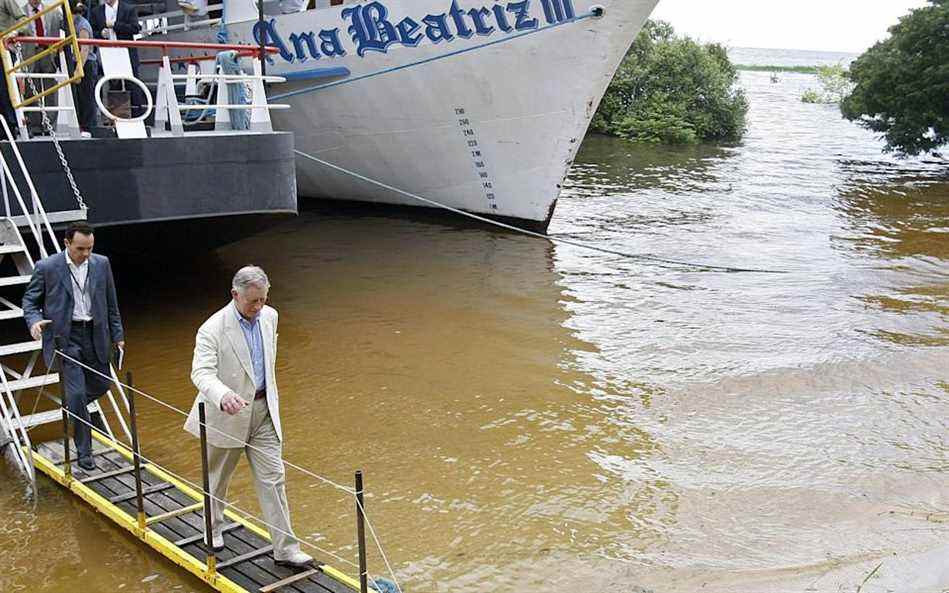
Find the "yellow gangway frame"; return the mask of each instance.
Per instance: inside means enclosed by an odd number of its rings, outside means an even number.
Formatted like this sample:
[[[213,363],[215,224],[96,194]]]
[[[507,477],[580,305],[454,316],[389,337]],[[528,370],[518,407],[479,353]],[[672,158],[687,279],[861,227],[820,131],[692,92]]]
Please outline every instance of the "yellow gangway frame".
[[[222,593],[252,593],[218,572],[214,564],[201,562],[157,533],[148,526],[165,517],[161,515],[145,518],[143,527],[141,519],[128,514],[81,481],[72,478],[70,466],[60,466],[36,451],[24,447],[24,453],[32,456],[36,468],[90,504],[97,510],[172,561]],[[172,484],[190,498],[203,506],[204,494],[150,462],[142,465],[142,471],[146,471],[158,478]],[[108,437],[97,430],[91,430],[92,438],[117,452],[130,462],[134,460],[133,451],[125,445]],[[224,511],[225,516],[267,541],[271,540],[269,533],[243,516],[228,509]],[[320,567],[324,574],[336,580],[355,592],[360,591],[360,582],[343,572],[328,565]],[[184,508],[195,510],[194,506]],[[370,588],[371,593],[376,593],[374,589]],[[171,513],[180,513],[180,509]]]
[[[7,86],[14,109],[19,109],[30,105],[57,91],[61,88],[81,80],[84,74],[80,50],[72,14],[68,0],[57,0],[35,14],[24,18],[0,33],[0,57],[4,72],[4,82]],[[64,80],[24,100],[21,98],[14,74],[51,54],[56,54],[68,44],[72,49],[76,65],[74,72]],[[10,40],[18,36],[20,30],[34,21],[55,10],[64,9],[68,34],[58,41],[50,43],[48,47],[17,64],[13,64],[8,47]]]

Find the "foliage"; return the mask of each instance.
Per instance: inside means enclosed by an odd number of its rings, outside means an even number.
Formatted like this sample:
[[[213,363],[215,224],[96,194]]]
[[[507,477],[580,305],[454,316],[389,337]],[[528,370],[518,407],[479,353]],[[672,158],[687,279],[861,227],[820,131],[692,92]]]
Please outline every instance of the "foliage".
[[[853,91],[853,84],[850,80],[846,70],[841,64],[822,66],[817,67],[818,80],[821,86],[821,90],[808,89],[803,94],[802,101],[806,103],[839,103]]]
[[[716,44],[702,45],[688,38],[677,38],[670,24],[660,21],[648,21],[631,47],[612,82],[591,124],[591,131],[618,136],[638,141],[672,143],[695,143],[706,140],[737,140],[744,132],[748,104],[743,92],[736,88],[738,73],[729,60],[724,46]]]
[[[819,91],[812,89],[808,89],[802,94],[801,101],[805,103],[811,103],[815,104],[820,103],[824,103],[823,97]]]
[[[890,36],[869,49],[851,65],[851,78],[855,85],[853,92],[841,104],[841,111],[846,118],[883,135],[886,141],[886,150],[905,155],[914,155],[935,150],[949,142],[949,0],[929,0],[930,5],[914,10],[889,29]]]

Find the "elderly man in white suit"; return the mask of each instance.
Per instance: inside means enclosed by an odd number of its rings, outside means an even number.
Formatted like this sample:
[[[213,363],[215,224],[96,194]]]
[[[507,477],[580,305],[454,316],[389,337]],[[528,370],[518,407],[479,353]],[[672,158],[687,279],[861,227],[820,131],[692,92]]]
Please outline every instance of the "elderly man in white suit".
[[[228,484],[242,453],[246,453],[255,481],[256,489],[264,520],[269,524],[275,563],[298,568],[308,566],[314,560],[302,551],[292,531],[285,488],[285,472],[282,460],[282,436],[279,413],[279,396],[275,376],[278,313],[266,304],[271,283],[263,270],[254,266],[247,266],[237,272],[232,283],[232,301],[209,318],[197,332],[191,377],[199,393],[185,426],[188,432],[199,436],[198,403],[205,403],[208,432],[210,486],[212,497],[212,545],[218,551],[224,548],[223,513]]]

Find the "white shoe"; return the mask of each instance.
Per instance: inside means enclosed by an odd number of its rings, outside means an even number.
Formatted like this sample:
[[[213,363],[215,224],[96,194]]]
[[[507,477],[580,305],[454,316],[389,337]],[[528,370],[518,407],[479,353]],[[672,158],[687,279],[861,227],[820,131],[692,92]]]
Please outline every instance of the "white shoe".
[[[275,556],[274,560],[277,565],[300,569],[312,566],[314,558],[301,551],[297,551],[284,558],[278,558]]]
[[[223,534],[221,533],[212,533],[212,548],[215,553],[221,552],[225,549]]]
[[[90,138],[92,137],[91,133],[85,131],[81,131],[80,133],[80,137],[83,138]]]

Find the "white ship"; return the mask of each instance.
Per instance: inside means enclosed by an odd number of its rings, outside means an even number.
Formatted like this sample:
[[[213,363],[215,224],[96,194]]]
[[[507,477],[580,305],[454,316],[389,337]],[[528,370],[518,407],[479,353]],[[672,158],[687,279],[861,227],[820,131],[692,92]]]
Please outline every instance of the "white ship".
[[[270,58],[266,73],[287,77],[287,82],[269,88],[268,96],[293,108],[273,113],[275,127],[294,132],[297,149],[369,178],[465,211],[518,221],[521,225],[545,229],[553,214],[563,180],[602,97],[624,55],[658,0],[530,0],[491,2],[487,0],[399,0],[361,1],[317,0],[313,9],[283,14],[292,0],[266,3],[264,22],[259,21],[255,0],[224,0],[222,19],[175,26],[166,17],[156,38],[209,42],[226,39],[230,43],[259,43],[262,36],[281,51]],[[303,158],[297,158],[297,178],[300,197],[308,197],[420,206],[420,202]]]

